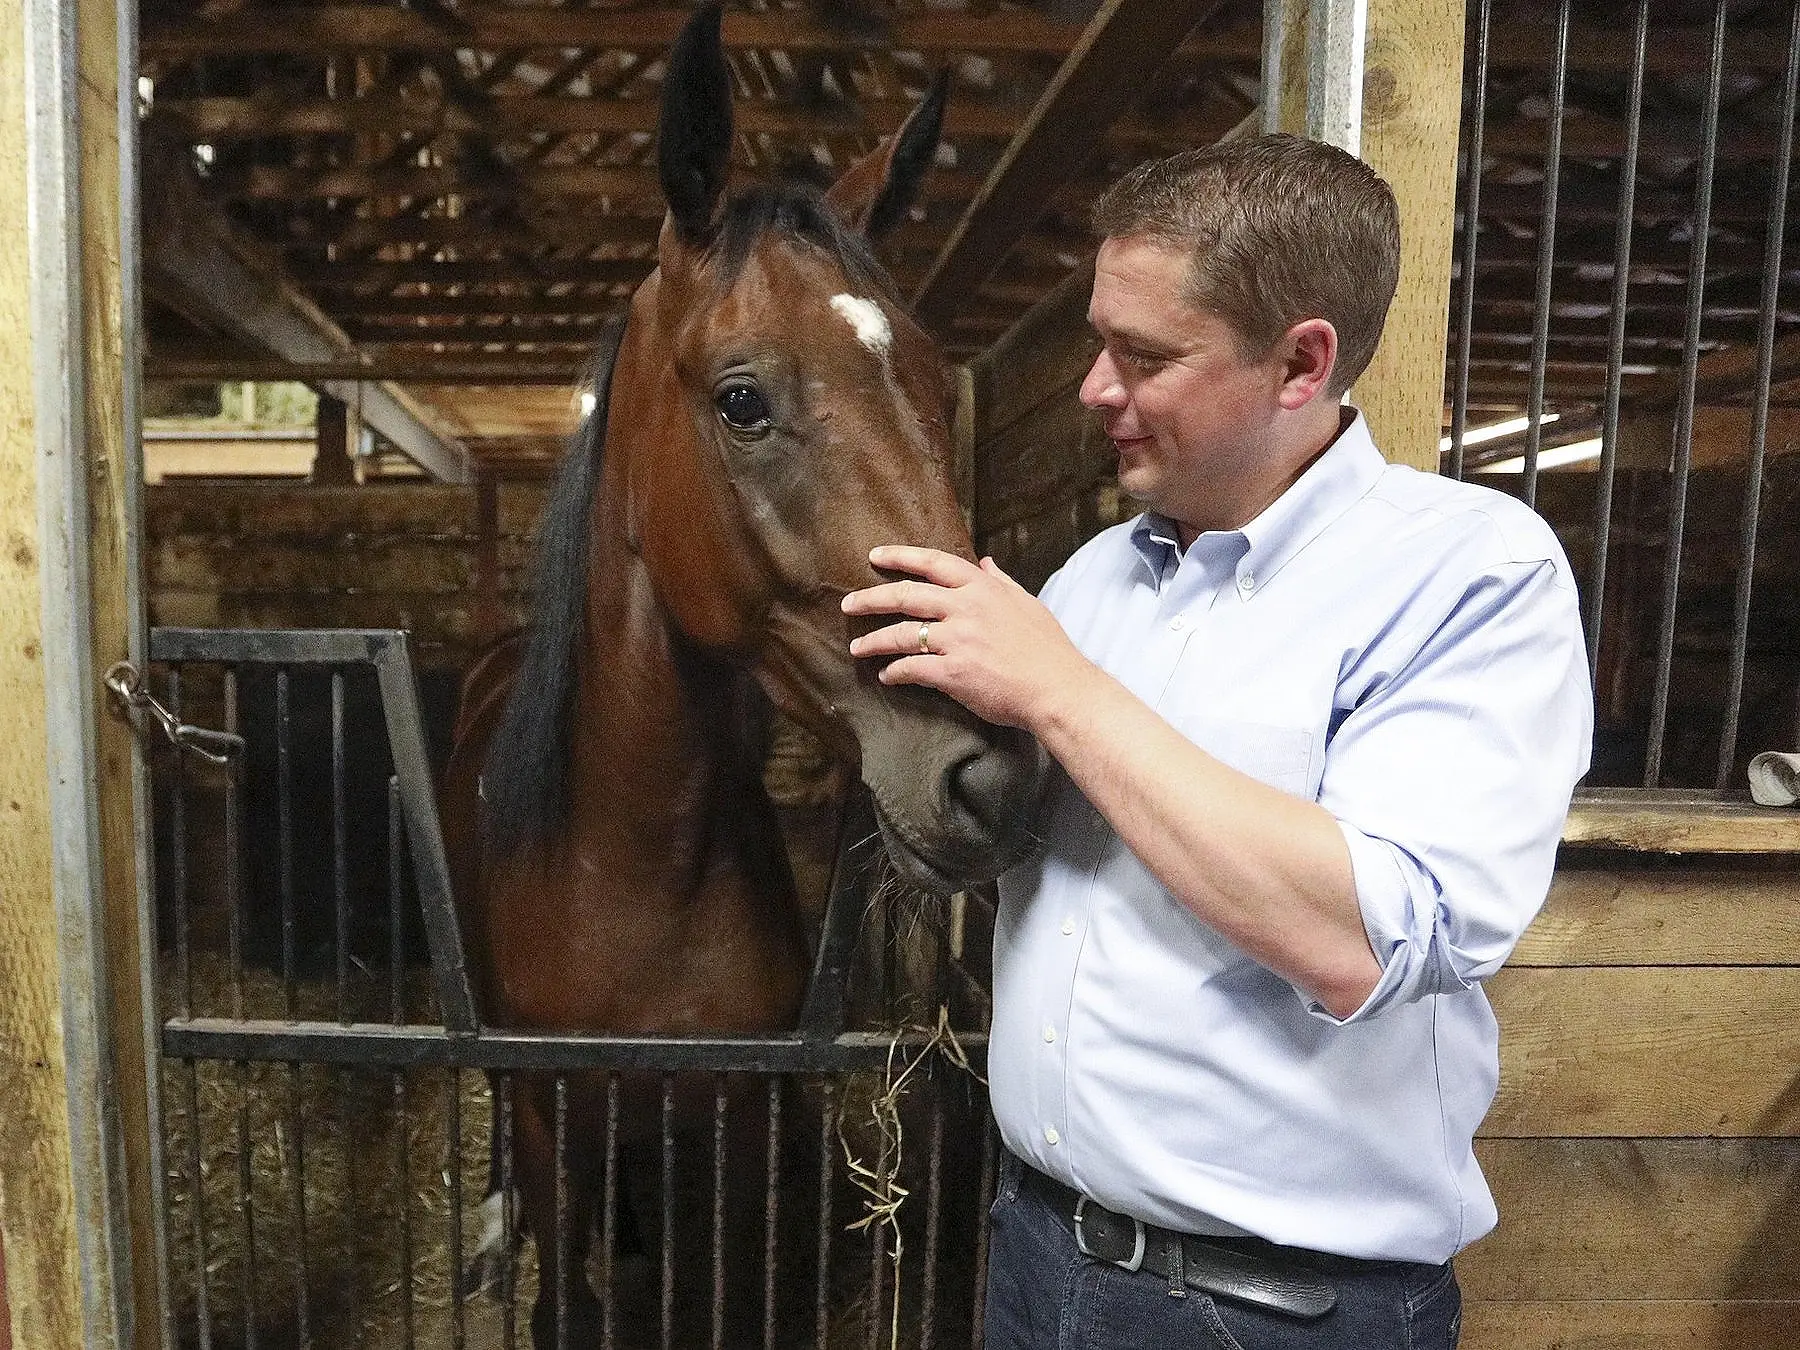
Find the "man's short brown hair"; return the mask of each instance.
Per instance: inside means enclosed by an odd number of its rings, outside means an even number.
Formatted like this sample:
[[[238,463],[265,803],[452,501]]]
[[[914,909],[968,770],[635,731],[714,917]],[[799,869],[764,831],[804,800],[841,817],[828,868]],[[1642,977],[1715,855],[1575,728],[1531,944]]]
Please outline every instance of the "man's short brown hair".
[[[1138,166],[1107,191],[1093,207],[1093,225],[1106,238],[1146,238],[1190,254],[1185,300],[1225,320],[1236,331],[1247,355],[1265,354],[1293,324],[1308,318],[1325,318],[1336,330],[1340,347],[1328,391],[1340,395],[1363,372],[1374,354],[1398,279],[1400,246],[1397,204],[1389,185],[1364,162],[1335,147],[1286,134],[1270,134],[1215,144]]]

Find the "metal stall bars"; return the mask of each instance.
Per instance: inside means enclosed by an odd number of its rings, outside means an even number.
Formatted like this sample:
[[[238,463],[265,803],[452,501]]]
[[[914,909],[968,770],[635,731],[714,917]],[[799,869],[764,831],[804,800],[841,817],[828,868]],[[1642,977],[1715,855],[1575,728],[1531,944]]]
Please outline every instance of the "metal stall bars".
[[[1792,3],[1743,8],[1715,2],[1704,31],[1669,33],[1671,18],[1644,0],[1630,7],[1616,47],[1601,52],[1590,29],[1572,43],[1573,3],[1561,0],[1554,25],[1530,41],[1517,5],[1479,0],[1471,7],[1465,107],[1444,469],[1514,491],[1555,524],[1578,571],[1601,723],[1591,783],[1704,796],[1740,784],[1749,752],[1800,743],[1791,674],[1784,671],[1775,592],[1755,590],[1758,537],[1767,545],[1784,522],[1767,518],[1768,484],[1787,472],[1768,452],[1771,415],[1791,374],[1793,251],[1785,254],[1800,14]],[[1571,457],[1594,461],[1598,471],[1558,470]],[[1529,311],[1529,342],[1512,319]],[[1728,525],[1719,507],[1738,504]]]
[[[162,920],[168,947],[159,1038],[171,1087],[170,1180],[187,1222],[162,1215],[178,1278],[174,1334],[185,1343],[390,1345],[520,1343],[516,1302],[552,1279],[560,1338],[566,1336],[575,1272],[564,1259],[537,1273],[518,1257],[518,1215],[508,1202],[480,1206],[495,1227],[495,1298],[464,1303],[463,1277],[464,1243],[467,1143],[472,1068],[492,1083],[493,1178],[512,1193],[518,1072],[553,1073],[558,1233],[563,1239],[574,1074],[604,1073],[604,1146],[597,1261],[604,1345],[616,1343],[633,1308],[622,1266],[652,1261],[650,1322],[659,1345],[680,1344],[677,1230],[710,1232],[703,1343],[726,1343],[727,1195],[745,1165],[763,1173],[759,1246],[762,1344],[793,1344],[797,1291],[807,1290],[808,1339],[823,1348],[848,1315],[869,1347],[899,1338],[927,1347],[952,1334],[979,1345],[985,1205],[994,1181],[994,1142],[975,1078],[943,1074],[921,1098],[925,1190],[904,1225],[924,1250],[904,1253],[893,1208],[920,1169],[903,1165],[899,1138],[880,1137],[872,1165],[860,1160],[840,1113],[879,1105],[897,1066],[907,1072],[947,1034],[851,1029],[847,991],[882,850],[867,816],[847,818],[804,1009],[794,1033],[768,1037],[669,1038],[558,1034],[483,1027],[475,1014],[436,816],[426,743],[404,633],[155,629],[150,640],[174,716],[216,717],[244,747],[208,791],[180,755],[164,762]],[[655,1196],[626,1194],[621,1100],[648,1079],[656,1099]],[[811,1261],[790,1259],[798,1204],[783,1204],[797,1138],[816,1114]],[[676,1098],[698,1097],[710,1123],[698,1160],[711,1192],[685,1209]],[[382,793],[359,792],[355,765],[380,749],[355,721],[373,693],[391,767]],[[755,1162],[732,1156],[728,1128],[760,1097]],[[419,916],[426,943],[430,1015],[412,978],[409,913]],[[659,1210],[660,1252],[641,1251],[644,1200]],[[330,720],[309,713],[305,689],[328,680]],[[985,1033],[975,1024],[949,1042],[957,1055],[983,1051]],[[379,823],[385,817],[385,877],[368,875]],[[866,1264],[838,1234],[842,1225],[866,1230]],[[317,951],[315,911],[329,913],[330,953]],[[376,900],[386,920],[361,934],[358,918]],[[846,1179],[871,1194],[866,1207],[845,1204]],[[214,869],[222,907],[196,878]],[[980,990],[945,1005],[980,1009]],[[359,1257],[380,1271],[373,1283],[356,1268]],[[956,952],[937,952],[940,981]]]

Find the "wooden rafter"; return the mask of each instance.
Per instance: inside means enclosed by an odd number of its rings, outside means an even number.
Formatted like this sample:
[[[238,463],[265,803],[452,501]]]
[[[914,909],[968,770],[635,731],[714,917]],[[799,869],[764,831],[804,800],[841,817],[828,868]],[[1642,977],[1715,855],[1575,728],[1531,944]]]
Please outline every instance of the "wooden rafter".
[[[1100,9],[969,205],[912,301],[916,312],[927,327],[943,327],[1019,239],[1034,224],[1057,191],[1078,174],[1104,138],[1106,128],[1124,115],[1149,86],[1147,66],[1155,67],[1154,54],[1171,52],[1219,7],[1219,0],[1194,5],[1186,0],[1103,0]],[[1231,128],[1221,124],[1207,140],[1216,140]]]

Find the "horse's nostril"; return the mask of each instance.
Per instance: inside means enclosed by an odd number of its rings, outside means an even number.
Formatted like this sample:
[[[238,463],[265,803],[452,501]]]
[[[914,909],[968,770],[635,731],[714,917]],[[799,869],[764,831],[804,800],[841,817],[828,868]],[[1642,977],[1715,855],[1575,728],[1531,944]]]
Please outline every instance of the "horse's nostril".
[[[1019,767],[1013,757],[996,748],[990,748],[965,758],[953,767],[949,775],[949,795],[954,804],[973,819],[987,833],[1000,833],[1019,815],[1022,804],[1009,799],[1020,786]]]

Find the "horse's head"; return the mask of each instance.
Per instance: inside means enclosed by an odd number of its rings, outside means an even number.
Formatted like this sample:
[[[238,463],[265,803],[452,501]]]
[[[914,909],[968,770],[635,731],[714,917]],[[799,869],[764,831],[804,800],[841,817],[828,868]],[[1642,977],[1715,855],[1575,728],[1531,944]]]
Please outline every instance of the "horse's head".
[[[840,597],[878,580],[867,554],[879,542],[910,542],[972,556],[970,538],[952,487],[945,373],[937,348],[897,301],[868,241],[901,217],[935,152],[943,101],[941,80],[896,136],[851,169],[823,196],[802,187],[761,187],[732,198],[724,190],[732,131],[729,84],[720,46],[718,8],[709,5],[684,30],[667,67],[659,155],[667,207],[657,269],[635,295],[613,375],[609,418],[630,429],[636,460],[627,467],[629,530],[662,604],[688,639],[749,665],[774,701],[848,760],[859,757],[893,857],[912,881],[940,891],[994,875],[1023,855],[1043,773],[1043,756],[1031,738],[984,723],[939,694],[884,686],[850,656]]]

